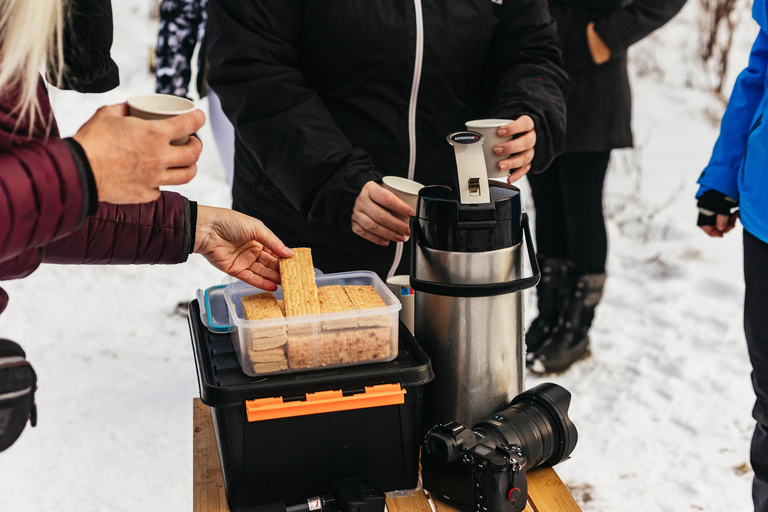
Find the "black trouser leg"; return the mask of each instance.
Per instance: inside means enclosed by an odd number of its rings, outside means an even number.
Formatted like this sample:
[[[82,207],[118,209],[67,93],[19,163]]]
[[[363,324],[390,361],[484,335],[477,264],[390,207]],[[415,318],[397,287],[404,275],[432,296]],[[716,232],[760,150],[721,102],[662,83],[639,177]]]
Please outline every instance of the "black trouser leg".
[[[587,273],[604,273],[607,254],[607,237],[603,209],[603,186],[611,152],[594,153],[571,153],[560,156],[547,171],[540,175],[529,176],[536,212],[536,223],[537,245],[540,253],[549,257],[566,257]]]
[[[534,202],[536,217],[535,227],[537,251],[542,256],[549,258],[567,258],[567,241],[568,237],[566,226],[561,189],[560,169],[562,157],[556,159],[544,173],[538,174],[529,174],[528,179],[531,189]]]
[[[610,157],[610,152],[567,155],[568,170],[564,166],[561,172],[564,207],[568,236],[568,258],[586,273],[597,274],[604,273],[607,256],[607,235],[603,210],[603,190],[605,177]]]
[[[751,462],[755,475],[753,483],[753,499],[756,512],[768,512],[768,314],[768,245],[744,230],[744,266],[746,286],[744,316],[745,332],[749,354],[753,369],[752,378],[756,399],[753,416],[757,422],[751,445]]]

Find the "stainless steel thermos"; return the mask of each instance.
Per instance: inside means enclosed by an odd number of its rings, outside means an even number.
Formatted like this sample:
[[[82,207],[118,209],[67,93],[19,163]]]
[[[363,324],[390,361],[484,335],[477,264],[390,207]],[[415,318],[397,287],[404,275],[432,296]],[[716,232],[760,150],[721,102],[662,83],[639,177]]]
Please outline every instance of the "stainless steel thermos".
[[[505,183],[487,182],[485,166],[472,161],[465,152],[479,149],[483,137],[473,132],[459,132],[448,137],[457,152],[458,186],[428,186],[420,191],[417,215],[412,220],[411,286],[416,290],[414,318],[416,338],[431,358],[435,379],[424,388],[423,424],[425,428],[450,421],[473,425],[507,406],[514,397],[524,390],[525,352],[522,290],[535,286],[540,276],[531,239],[527,216],[522,211],[519,189]],[[523,278],[524,251],[531,262],[532,276]]]

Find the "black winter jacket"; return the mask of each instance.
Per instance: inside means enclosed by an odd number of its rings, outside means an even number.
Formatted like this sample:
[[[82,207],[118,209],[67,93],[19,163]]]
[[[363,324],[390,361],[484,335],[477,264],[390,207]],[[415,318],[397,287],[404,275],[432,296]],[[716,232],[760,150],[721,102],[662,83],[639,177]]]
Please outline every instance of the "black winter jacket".
[[[394,245],[384,249],[353,234],[349,225],[353,204],[365,183],[389,175],[409,177],[427,185],[453,179],[456,172],[454,155],[445,138],[448,133],[463,129],[466,121],[477,118],[516,118],[527,113],[535,120],[538,139],[532,171],[543,171],[562,149],[565,119],[564,98],[567,88],[555,26],[544,0],[331,0],[211,0],[209,6],[209,83],[221,98],[223,109],[237,129],[234,208],[260,218],[290,246],[312,246],[316,266],[327,272],[367,268],[385,275],[396,258]]]
[[[631,126],[631,91],[627,68],[627,51],[630,46],[642,39],[669,21],[685,5],[685,0],[634,0],[629,2],[621,0],[549,0],[551,12],[556,21],[563,46],[563,57],[570,81],[571,92],[567,102],[568,117],[567,121],[566,152],[601,152],[633,145]],[[595,29],[612,52],[611,60],[599,67],[594,63],[587,43],[586,28],[590,22],[595,22]]]
[[[48,71],[49,82],[57,84],[63,89],[86,93],[102,93],[116,88],[119,84],[119,74],[117,66],[111,57],[110,52],[113,40],[113,27],[112,8],[110,0],[71,0],[68,4],[68,14],[63,36],[64,72],[61,77],[57,76],[58,66],[53,66]]]

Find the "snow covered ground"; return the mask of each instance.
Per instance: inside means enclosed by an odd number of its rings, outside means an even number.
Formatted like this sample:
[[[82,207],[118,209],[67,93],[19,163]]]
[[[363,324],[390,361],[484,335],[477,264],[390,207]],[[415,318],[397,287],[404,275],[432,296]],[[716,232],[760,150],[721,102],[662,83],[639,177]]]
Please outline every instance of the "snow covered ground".
[[[615,152],[605,194],[610,236],[609,282],[592,334],[594,355],[565,374],[551,378],[573,392],[572,415],[581,435],[572,459],[556,468],[586,511],[751,510],[748,446],[754,423],[750,415],[753,399],[741,320],[743,295],[740,228],[722,240],[709,240],[695,225],[695,180],[708,159],[723,106],[702,88],[708,78],[697,64],[698,2],[692,1],[672,24],[632,49],[637,150]],[[186,321],[174,313],[177,303],[191,300],[196,289],[216,284],[224,277],[196,255],[186,265],[163,267],[44,267],[23,281],[3,283],[12,299],[0,322],[2,336],[22,342],[39,375],[39,427],[26,430],[17,444],[0,456],[0,511],[77,511],[192,510],[192,399],[198,392]],[[156,27],[148,18],[149,0],[114,1],[116,29],[114,56],[121,69],[122,87],[106,95],[88,96],[57,92],[52,97],[63,135],[71,135],[101,104],[119,102],[133,94],[152,91],[153,79],[147,72],[147,58]],[[180,190],[193,200],[226,207],[230,197],[212,137],[206,127],[202,133],[205,146],[197,178]],[[736,37],[730,82],[744,65],[757,28],[744,10]],[[528,297],[529,322],[535,310],[534,297]],[[531,376],[528,385],[541,381]]]

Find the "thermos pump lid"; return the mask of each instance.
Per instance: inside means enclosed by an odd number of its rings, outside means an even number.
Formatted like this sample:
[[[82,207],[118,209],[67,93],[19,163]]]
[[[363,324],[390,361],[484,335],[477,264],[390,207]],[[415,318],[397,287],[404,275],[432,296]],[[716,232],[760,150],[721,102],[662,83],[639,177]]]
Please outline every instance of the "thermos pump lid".
[[[451,187],[439,185],[425,187],[420,191],[417,213],[418,231],[418,242],[432,249],[459,252],[480,252],[501,249],[516,245],[521,242],[523,235],[521,221],[522,210],[519,188],[500,182],[490,182],[490,202],[482,204],[462,204],[457,194]]]

